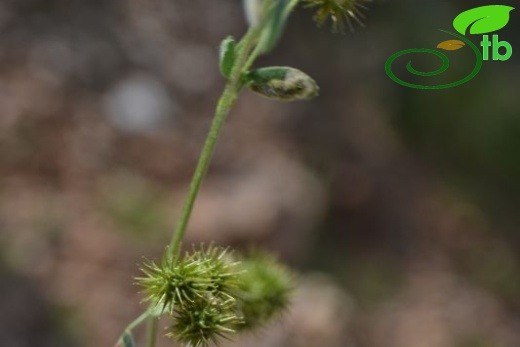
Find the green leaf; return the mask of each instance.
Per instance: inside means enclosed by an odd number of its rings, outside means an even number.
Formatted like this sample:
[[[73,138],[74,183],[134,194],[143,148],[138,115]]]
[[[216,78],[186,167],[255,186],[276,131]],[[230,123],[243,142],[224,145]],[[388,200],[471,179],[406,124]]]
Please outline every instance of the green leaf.
[[[220,71],[224,77],[229,78],[235,63],[236,51],[236,44],[234,38],[231,36],[229,36],[223,40],[220,46],[220,54],[219,52],[220,60]]]
[[[509,12],[514,9],[514,7],[502,5],[488,5],[471,9],[461,13],[454,19],[453,24],[454,28],[461,34],[465,35],[467,29],[470,28],[470,34],[486,34],[500,29],[506,26],[510,19]]]
[[[246,18],[250,26],[255,26],[259,24],[262,18],[263,12],[263,0],[243,0],[243,6]]]
[[[285,8],[287,4],[287,0],[278,0],[268,12],[267,23],[258,44],[259,48],[259,51],[261,54],[266,53],[272,49],[275,45],[279,39],[283,31],[286,17],[284,16]]]
[[[268,12],[268,21],[259,42],[259,51],[261,54],[266,53],[273,49],[280,38],[285,26],[285,24],[291,12],[298,3],[298,0],[278,0]]]

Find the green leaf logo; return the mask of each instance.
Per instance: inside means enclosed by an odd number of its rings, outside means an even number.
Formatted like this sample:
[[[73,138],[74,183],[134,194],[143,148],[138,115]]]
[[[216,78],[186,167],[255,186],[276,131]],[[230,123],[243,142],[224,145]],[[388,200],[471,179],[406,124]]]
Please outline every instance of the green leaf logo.
[[[489,5],[485,6],[474,8],[461,13],[454,19],[453,24],[454,28],[463,35],[465,35],[467,29],[470,28],[470,34],[486,34],[500,29],[506,26],[510,19],[509,12],[514,9],[514,7],[502,5]]]

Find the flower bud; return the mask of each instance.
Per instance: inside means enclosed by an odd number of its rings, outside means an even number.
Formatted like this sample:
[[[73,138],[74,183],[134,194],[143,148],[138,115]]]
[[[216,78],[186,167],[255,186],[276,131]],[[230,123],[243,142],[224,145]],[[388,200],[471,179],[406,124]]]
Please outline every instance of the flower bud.
[[[303,72],[297,69],[289,67],[267,67],[250,71],[246,76],[246,82],[250,89],[264,96],[281,100],[299,100],[310,99],[318,95],[319,88],[314,80],[309,76]]]

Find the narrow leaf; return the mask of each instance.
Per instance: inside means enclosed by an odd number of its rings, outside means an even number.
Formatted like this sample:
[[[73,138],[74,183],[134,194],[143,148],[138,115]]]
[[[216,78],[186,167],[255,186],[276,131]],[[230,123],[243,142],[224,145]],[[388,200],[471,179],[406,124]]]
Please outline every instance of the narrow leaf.
[[[220,46],[220,69],[221,73],[224,77],[229,78],[235,63],[236,49],[236,44],[234,38],[230,36],[223,40]]]
[[[275,45],[279,39],[283,31],[285,23],[287,17],[284,15],[285,9],[288,4],[288,0],[278,0],[268,12],[267,24],[263,33],[259,41],[259,49],[260,53],[266,53],[270,51]]]
[[[260,52],[261,54],[266,53],[272,50],[279,40],[283,32],[286,23],[289,16],[292,11],[296,6],[300,0],[279,0],[269,12],[269,21],[259,43]]]
[[[243,6],[246,18],[250,26],[254,26],[258,25],[261,20],[263,12],[262,6],[263,4],[263,0],[243,0]]]
[[[446,50],[457,50],[464,47],[465,45],[466,44],[462,41],[458,40],[446,40],[448,41],[444,41],[438,44],[437,47],[438,48]]]
[[[465,35],[468,28],[470,28],[470,34],[486,34],[500,29],[506,26],[510,18],[510,13],[514,8],[514,7],[502,5],[488,5],[471,9],[461,13],[454,19],[453,24],[454,28],[461,34]]]

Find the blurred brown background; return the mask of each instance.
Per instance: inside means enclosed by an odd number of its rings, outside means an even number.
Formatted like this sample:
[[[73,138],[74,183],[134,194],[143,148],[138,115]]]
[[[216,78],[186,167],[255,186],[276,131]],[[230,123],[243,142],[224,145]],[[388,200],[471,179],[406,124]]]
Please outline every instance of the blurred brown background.
[[[391,54],[406,48],[433,47],[447,37],[436,29],[449,29],[456,14],[488,2],[399,0],[370,2],[365,26],[343,36],[315,27],[310,10],[297,9],[276,51],[258,61],[258,66],[285,65],[301,68],[315,78],[321,87],[321,96],[311,102],[281,103],[244,92],[226,125],[190,225],[186,244],[210,240],[238,248],[260,245],[274,251],[301,274],[301,284],[293,306],[282,323],[240,340],[235,345],[283,347],[519,347],[520,343],[520,103],[518,96],[520,75],[520,12],[513,11],[509,25],[498,34],[513,45],[513,57],[507,62],[485,62],[481,73],[467,84],[438,92],[403,88],[386,77],[383,64]],[[59,347],[112,346],[124,326],[144,309],[133,280],[142,257],[157,258],[167,244],[223,84],[217,68],[217,46],[226,35],[240,36],[247,29],[239,0],[0,0],[0,347]],[[451,66],[455,74],[474,65],[472,60]],[[173,345],[162,337],[159,346]]]

